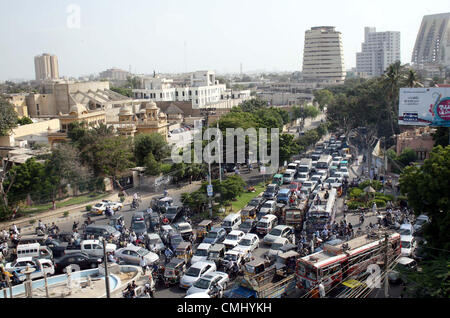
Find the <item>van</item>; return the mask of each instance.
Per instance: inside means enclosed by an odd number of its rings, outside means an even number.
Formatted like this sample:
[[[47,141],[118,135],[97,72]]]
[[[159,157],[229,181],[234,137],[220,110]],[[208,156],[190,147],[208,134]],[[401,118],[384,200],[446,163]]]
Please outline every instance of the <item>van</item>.
[[[284,174],[283,175],[283,183],[286,184],[291,184],[289,183],[293,182],[296,172],[296,170],[288,170],[290,169],[286,170]]]
[[[108,225],[90,225],[85,228],[84,233],[84,234],[86,238],[91,235],[93,235],[95,239],[101,236],[104,237],[108,237],[111,235],[116,239],[118,239],[121,235],[121,233],[114,228]]]
[[[292,194],[293,193],[289,190],[291,189],[281,189],[278,194],[277,197],[277,203],[283,203],[287,205],[289,202],[290,198]]]
[[[233,230],[238,230],[239,227],[242,222],[241,219],[241,215],[238,213],[234,214],[231,214],[225,217],[223,221],[221,226],[225,229],[227,233],[231,232]]]
[[[24,235],[19,238],[19,240],[18,245],[35,243],[39,243],[39,245],[44,245],[48,238],[48,235],[44,235],[40,236],[36,235]]]
[[[25,257],[30,257],[44,259],[50,259],[50,261],[53,257],[52,251],[46,246],[42,246],[38,243],[32,243],[30,244],[21,244],[17,246],[17,256],[18,258]]]
[[[305,158],[301,160],[299,166],[298,164],[298,169],[297,169],[299,173],[310,173],[310,172],[312,168],[312,159],[308,158]]]
[[[257,233],[261,235],[265,235],[269,233],[272,229],[274,227],[278,225],[278,219],[275,215],[271,214],[270,214],[263,216],[258,222],[256,227]]]
[[[287,170],[294,170],[296,173],[298,169],[298,164],[294,162],[293,163],[289,163],[287,167]]]

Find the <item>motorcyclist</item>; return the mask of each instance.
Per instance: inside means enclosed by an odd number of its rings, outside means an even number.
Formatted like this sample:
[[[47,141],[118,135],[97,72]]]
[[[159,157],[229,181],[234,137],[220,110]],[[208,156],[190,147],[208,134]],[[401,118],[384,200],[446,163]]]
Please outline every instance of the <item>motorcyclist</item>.
[[[79,222],[74,221],[72,228],[73,232],[74,231],[78,229]]]

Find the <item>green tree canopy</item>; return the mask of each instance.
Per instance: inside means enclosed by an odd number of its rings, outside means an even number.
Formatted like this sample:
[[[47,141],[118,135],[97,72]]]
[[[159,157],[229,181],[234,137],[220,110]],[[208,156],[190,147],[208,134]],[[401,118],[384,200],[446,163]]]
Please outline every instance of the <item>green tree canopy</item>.
[[[170,150],[167,143],[162,135],[158,133],[152,133],[148,134],[140,134],[134,137],[134,154],[138,165],[144,164],[144,159],[151,153],[153,156],[153,160],[160,161],[165,158],[170,154]]]
[[[18,117],[13,105],[5,98],[1,95],[0,96],[0,136],[5,136],[9,134],[11,130],[17,126]]]

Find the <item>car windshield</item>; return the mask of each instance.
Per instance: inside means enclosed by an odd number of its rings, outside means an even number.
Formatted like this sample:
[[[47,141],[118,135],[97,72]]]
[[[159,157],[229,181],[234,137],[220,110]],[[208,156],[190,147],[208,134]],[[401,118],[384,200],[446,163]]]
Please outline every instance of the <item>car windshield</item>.
[[[410,229],[400,229],[399,234],[402,235],[411,235],[411,233]]]
[[[246,246],[250,246],[251,244],[251,240],[249,239],[243,239],[239,244],[239,245]]]
[[[150,244],[158,244],[162,242],[160,238],[152,238],[149,240]]]
[[[238,240],[238,236],[236,235],[228,234],[230,235],[227,235],[226,239],[229,240]]]
[[[210,252],[208,255],[209,258],[219,258],[220,254],[219,252]]]
[[[209,238],[216,238],[218,235],[218,233],[216,232],[209,232],[207,236]]]
[[[183,240],[182,237],[177,235],[178,236],[174,236],[171,238],[172,242],[177,242],[175,243],[180,242],[184,241]]]
[[[401,242],[402,248],[411,248],[411,243],[408,241],[403,241]]]
[[[134,222],[132,228],[134,230],[144,230],[146,227],[145,223],[143,222]]]
[[[270,203],[265,203],[263,206],[263,208],[271,208],[272,206],[272,204]]]
[[[222,227],[228,227],[232,225],[230,221],[223,221],[222,225],[224,226]]]
[[[208,251],[205,249],[197,249],[197,250],[194,255],[197,256],[202,256],[200,257],[206,256],[208,255]]]
[[[282,175],[284,176],[282,177],[287,178],[291,178],[291,174],[290,173],[286,173]]]
[[[279,236],[281,235],[281,231],[282,230],[278,229],[275,228],[271,230],[269,234],[275,236]]]
[[[297,185],[295,184],[290,184],[289,188],[292,189],[296,189],[297,187]]]
[[[101,207],[104,205],[100,203],[97,204],[93,207]]]
[[[267,187],[267,190],[266,191],[270,193],[271,192],[275,192],[275,187]]]
[[[148,254],[150,252],[147,250],[142,248],[137,251],[137,252],[140,256],[144,256]]]
[[[177,214],[177,208],[170,207],[168,208],[166,213],[172,215]]]
[[[260,221],[260,222],[257,223],[257,227],[260,228],[267,228],[269,223]]]
[[[226,254],[224,258],[225,260],[232,261],[236,261],[237,259],[237,255],[235,254]]]
[[[190,267],[186,272],[186,276],[194,277],[198,277],[200,273],[200,268]]]
[[[274,250],[280,250],[284,245],[285,244],[279,243],[274,243],[271,245],[271,249]]]
[[[199,279],[194,285],[196,288],[203,289],[208,289],[210,285],[211,281],[207,279],[203,278]]]
[[[427,222],[425,221],[427,220],[421,219],[417,219],[415,223],[417,225],[422,225]]]
[[[247,222],[245,222],[241,224],[240,227],[246,229],[251,228],[251,223]]]
[[[180,226],[177,228],[181,231],[187,231],[191,230],[191,227],[188,225],[184,225]]]
[[[259,202],[260,201],[254,200],[253,200],[247,205],[252,206],[258,206]]]
[[[303,185],[303,187],[311,187],[312,185],[312,183],[310,182],[304,182]]]

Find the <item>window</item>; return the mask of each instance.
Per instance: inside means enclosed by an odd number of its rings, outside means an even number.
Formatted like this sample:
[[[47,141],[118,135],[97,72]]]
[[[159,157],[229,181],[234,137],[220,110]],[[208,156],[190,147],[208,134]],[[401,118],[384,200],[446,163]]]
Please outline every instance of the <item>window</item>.
[[[88,250],[92,249],[92,245],[90,244],[86,244],[84,247],[84,249],[90,249]]]

